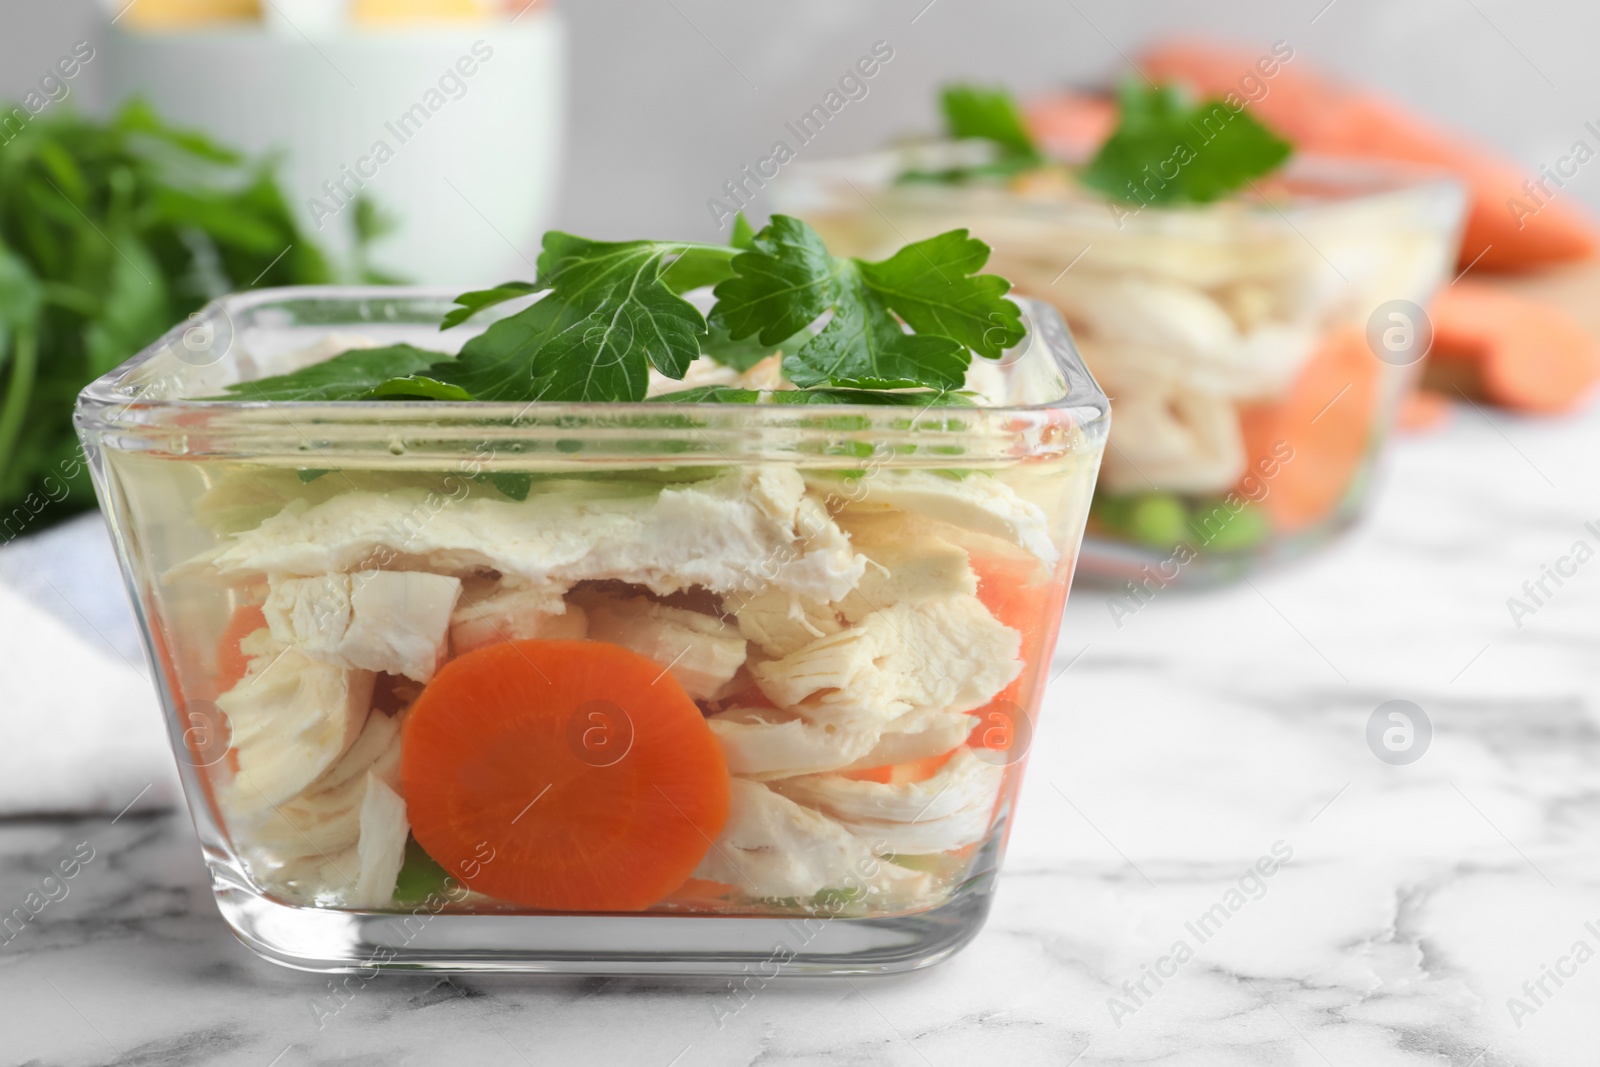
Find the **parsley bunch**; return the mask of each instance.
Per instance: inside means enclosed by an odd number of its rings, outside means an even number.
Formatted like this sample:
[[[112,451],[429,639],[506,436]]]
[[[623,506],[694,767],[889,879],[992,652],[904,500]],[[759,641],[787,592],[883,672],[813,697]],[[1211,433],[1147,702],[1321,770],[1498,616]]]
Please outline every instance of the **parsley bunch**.
[[[0,130],[0,532],[2,541],[94,504],[93,490],[72,424],[73,400],[84,385],[128,358],[211,298],[248,287],[327,283],[336,280],[334,267],[297,223],[270,162],[251,160],[196,133],[170,127],[144,103],[134,102],[104,121],[55,109],[18,131]],[[369,209],[357,209],[358,236],[367,237],[379,221]]]
[[[655,241],[599,242],[555,231],[545,234],[535,282],[514,282],[461,295],[440,328],[450,329],[491,306],[539,292],[544,297],[467,341],[456,358],[403,345],[348,352],[293,374],[234,385],[229,390],[236,398],[258,400],[361,400],[391,398],[447,400],[601,402],[645,400],[652,368],[669,378],[683,379],[692,361],[704,354],[740,370],[781,349],[783,374],[807,397],[772,396],[780,402],[928,402],[962,388],[972,353],[995,359],[1025,336],[1019,307],[1005,297],[1011,283],[982,271],[990,248],[960,229],[908,245],[887,259],[875,262],[831,255],[816,232],[799,219],[779,214],[759,233],[740,225],[731,246]],[[687,402],[737,402],[758,399],[753,390],[702,387],[667,396]],[[708,318],[682,294],[711,285],[715,301]]]

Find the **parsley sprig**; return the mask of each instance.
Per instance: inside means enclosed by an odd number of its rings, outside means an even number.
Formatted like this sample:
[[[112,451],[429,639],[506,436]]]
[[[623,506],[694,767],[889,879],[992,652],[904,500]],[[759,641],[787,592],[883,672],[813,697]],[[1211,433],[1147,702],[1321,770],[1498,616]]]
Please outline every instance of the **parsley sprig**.
[[[995,359],[1024,336],[1018,307],[1003,297],[1011,285],[999,276],[978,274],[989,256],[989,247],[958,229],[905,247],[886,260],[874,262],[832,256],[814,231],[800,220],[780,215],[753,239],[752,248],[731,260],[733,276],[716,285],[713,318],[735,341],[755,335],[763,344],[776,344],[830,311],[833,317],[821,331],[784,357],[784,373],[795,385],[883,389],[918,387],[956,389],[964,383],[971,352]],[[902,321],[916,332],[907,334]]]
[[[1118,89],[1119,124],[1077,176],[1084,185],[1113,198],[1143,204],[1208,203],[1226,196],[1284,165],[1293,147],[1256,119],[1241,104],[1237,109],[1221,98],[1192,102],[1174,86],[1153,86],[1131,79]],[[1005,90],[954,84],[943,89],[941,100],[947,135],[956,140],[986,140],[994,146],[994,158],[982,163],[936,171],[911,170],[899,176],[902,182],[960,183],[1008,178],[1052,163],[1028,131],[1019,106]]]
[[[455,358],[402,345],[348,352],[289,375],[234,385],[228,391],[239,399],[280,400],[432,399],[437,400],[602,402],[645,400],[651,371],[679,380],[703,354],[741,370],[781,349],[783,373],[793,385],[815,393],[804,402],[862,402],[860,396],[888,396],[887,390],[927,390],[936,396],[961,389],[972,354],[995,359],[1025,336],[1019,307],[1005,297],[1011,283],[982,271],[990,248],[960,229],[908,245],[887,259],[875,262],[831,255],[816,232],[799,219],[779,214],[760,232],[737,229],[738,246],[652,241],[600,242],[554,231],[545,236],[534,282],[513,282],[460,295],[441,327],[451,328],[498,304],[536,294],[542,297],[467,341]],[[745,402],[754,398],[750,390],[686,390],[685,402]],[[710,285],[716,301],[708,318],[682,294]]]
[[[1222,198],[1280,167],[1292,154],[1292,146],[1254,118],[1243,106],[1236,111],[1220,98],[1191,103],[1174,87],[1152,87],[1129,81],[1119,90],[1119,124],[1079,176],[1082,183],[1115,198],[1144,203],[1208,203]]]
[[[947,135],[953,140],[977,140],[990,142],[995,148],[995,156],[986,162],[934,171],[910,170],[900,176],[902,182],[960,183],[984,179],[1003,179],[1046,164],[1048,160],[1028,129],[1022,111],[1012,96],[1004,89],[955,84],[944,87],[941,92],[941,104]]]

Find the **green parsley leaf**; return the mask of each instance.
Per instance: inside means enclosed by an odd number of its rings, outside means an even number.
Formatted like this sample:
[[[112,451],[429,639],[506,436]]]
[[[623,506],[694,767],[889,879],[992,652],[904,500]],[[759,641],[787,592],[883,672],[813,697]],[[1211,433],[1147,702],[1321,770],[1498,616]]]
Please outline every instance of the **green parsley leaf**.
[[[581,312],[571,306],[547,298],[539,300],[523,311],[493,323],[487,329],[464,344],[455,360],[426,367],[428,377],[462,388],[476,399],[484,401],[529,400],[534,398],[534,358],[542,346],[563,330],[570,328],[584,317]]]
[[[730,246],[742,250],[747,250],[753,247],[753,240],[756,232],[742,211],[736,213],[729,242]]]
[[[1243,110],[1233,111],[1221,99],[1209,99],[1191,106],[1175,87],[1149,87],[1130,81],[1119,90],[1120,118],[1116,129],[1080,174],[1080,180],[1093,189],[1119,199],[1143,203],[1209,203],[1230,194],[1282,165],[1292,153],[1292,146]]]
[[[725,328],[731,341],[755,336],[765,345],[776,345],[830,310],[834,315],[822,331],[784,358],[784,371],[797,386],[831,385],[875,389],[921,386],[956,388],[964,382],[969,349],[994,359],[1024,335],[1018,306],[1004,298],[1010,283],[996,276],[972,276],[986,263],[989,248],[960,229],[911,245],[878,263],[832,257],[811,227],[793,217],[778,215],[753,240],[753,247],[732,260],[733,277],[716,286],[712,324]],[[901,320],[918,332],[908,335]]]
[[[761,393],[755,390],[722,385],[710,385],[690,388],[648,397],[648,402],[673,403],[754,403],[760,399]]]
[[[474,398],[467,391],[459,386],[421,375],[412,375],[393,378],[380,384],[370,391],[366,398],[377,399],[389,398],[458,401],[468,401]]]
[[[531,283],[516,281],[509,281],[491,289],[468,292],[457,297],[455,302],[458,306],[446,314],[441,324],[441,330],[449,329],[466,321],[482,310],[538,291],[538,287]]]
[[[480,400],[600,402],[644,399],[651,365],[668,377],[681,378],[700,351],[708,332],[704,316],[678,293],[725,279],[734,249],[656,241],[598,242],[553,230],[546,234],[537,266],[540,279],[535,286],[549,293],[527,309],[498,322],[465,345],[454,363],[431,369],[430,376],[461,387]],[[489,305],[490,296],[480,295],[473,310]]]
[[[808,328],[774,345],[763,345],[757,337],[753,336],[736,341],[732,340],[725,327],[714,321],[709,324],[709,334],[702,346],[704,354],[718,362],[741,372],[749,370],[763,359],[776,353],[795,351],[814,335]]]
[[[286,402],[318,402],[362,400],[392,380],[424,370],[450,358],[446,353],[418,349],[406,343],[375,348],[354,349],[289,374],[233,384],[226,388],[230,400]]]
[[[960,342],[943,336],[907,334],[879,297],[866,285],[861,268],[853,261],[844,262],[837,282],[838,304],[828,325],[814,338],[783,362],[789,380],[802,387],[830,385],[872,389],[894,389],[929,384],[942,388],[958,388],[964,381],[969,356]]]
[[[1046,158],[1028,130],[1020,107],[1006,90],[954,83],[943,88],[941,100],[947,135],[954,140],[986,140],[997,146],[997,155],[991,161],[933,171],[911,170],[900,175],[896,181],[951,184],[983,179],[1002,180],[1045,163]]]
[[[1004,89],[992,89],[966,84],[952,84],[943,89],[941,99],[948,134],[955,139],[982,139],[994,142],[1011,154],[1039,160],[1043,158],[1013,97]]]
[[[787,215],[776,215],[752,240],[752,247],[736,256],[731,264],[735,276],[715,286],[716,303],[711,320],[722,325],[734,341],[756,335],[763,344],[773,345],[800,332],[833,306],[836,296],[835,274],[839,264],[810,225]]]
[[[535,476],[530,472],[491,472],[475,474],[475,480],[492,485],[505,496],[513,500],[520,501],[526,500],[530,492]]]
[[[906,246],[885,261],[861,264],[861,273],[867,285],[919,335],[937,335],[952,338],[981,355],[996,359],[1025,336],[1019,306],[1004,298],[1011,284],[997,275],[979,274],[989,258],[990,248],[961,228]]]

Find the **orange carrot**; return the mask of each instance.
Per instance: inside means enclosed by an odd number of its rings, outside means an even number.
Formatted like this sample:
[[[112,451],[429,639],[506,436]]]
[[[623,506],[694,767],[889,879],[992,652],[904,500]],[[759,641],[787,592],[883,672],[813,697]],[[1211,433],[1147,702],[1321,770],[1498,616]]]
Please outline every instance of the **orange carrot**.
[[[1186,84],[1202,94],[1246,96],[1240,78],[1253,75],[1251,111],[1307,154],[1387,160],[1434,167],[1449,171],[1465,183],[1472,198],[1459,262],[1490,270],[1518,270],[1557,261],[1586,258],[1600,249],[1600,238],[1593,220],[1576,208],[1576,198],[1465,138],[1447,132],[1382,97],[1345,87],[1312,72],[1297,55],[1287,65],[1274,63],[1272,77],[1261,77],[1257,54],[1193,41],[1176,41],[1151,49],[1138,62],[1153,80]],[[1529,180],[1545,182],[1543,193],[1525,188]]]
[[[524,640],[493,645],[454,659],[435,676],[410,710],[403,727],[402,780],[413,834],[425,851],[474,890],[528,908],[572,911],[636,911],[660,901],[688,880],[727,819],[731,791],[722,751],[693,701],[660,665],[629,650],[603,642]]]
[[[248,669],[248,658],[240,651],[240,643],[244,637],[267,625],[261,605],[246,604],[237,607],[218,640],[216,655],[216,691],[220,694],[232,689],[245,675]]]
[[[1054,647],[1067,592],[1066,582],[1039,580],[1038,562],[1022,557],[972,556],[971,564],[978,577],[978,595],[999,622],[1022,633],[1020,656],[1024,665],[1021,673],[987,705],[973,712],[979,719],[966,743],[973,748],[1007,749],[1016,742],[1021,731],[1030,731],[1045,689],[1040,674]],[[1019,714],[1028,717],[1026,725],[1015,720]]]
[[[977,595],[998,621],[1025,634],[1038,628],[1043,620],[1041,616],[1052,588],[1037,559],[1020,554],[1006,556],[972,554],[969,562],[977,578]]]
[[[1600,375],[1600,343],[1573,318],[1556,306],[1534,302],[1482,283],[1463,279],[1439,293],[1429,311],[1435,329],[1429,368],[1470,395],[1480,395],[1495,403],[1526,411],[1544,413],[1571,410],[1587,399]]]
[[[1240,419],[1251,472],[1261,476],[1270,488],[1261,503],[1275,527],[1284,532],[1300,531],[1326,517],[1343,501],[1369,450],[1380,394],[1382,364],[1368,347],[1362,328],[1350,326],[1331,332],[1302,370],[1287,394],[1277,402],[1240,408]]]
[[[1397,416],[1397,427],[1402,430],[1415,433],[1427,432],[1444,424],[1450,416],[1451,408],[1448,397],[1429,390],[1415,389],[1404,398]]]
[[[1025,108],[1028,127],[1038,141],[1052,152],[1068,159],[1090,158],[1115,128],[1117,116],[1115,103],[1108,96],[1069,92],[1030,101]]]

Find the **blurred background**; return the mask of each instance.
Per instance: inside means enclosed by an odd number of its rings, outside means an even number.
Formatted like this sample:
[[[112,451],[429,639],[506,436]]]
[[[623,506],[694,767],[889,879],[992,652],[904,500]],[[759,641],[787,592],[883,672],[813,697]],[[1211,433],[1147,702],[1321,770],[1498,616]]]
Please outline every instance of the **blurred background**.
[[[1104,2],[901,0],[891,4],[820,0],[800,5],[744,5],[688,0],[640,4],[617,0],[588,0],[558,5],[566,30],[566,86],[559,105],[568,125],[550,223],[597,236],[707,237],[716,232],[703,203],[741,166],[766,153],[784,124],[817,102],[833,80],[880,38],[895,47],[895,60],[871,84],[870,95],[831,122],[816,154],[844,154],[877,146],[888,137],[937,127],[935,86],[952,79],[1003,81],[1021,93],[1102,83],[1129,70],[1131,57],[1158,38],[1199,35],[1259,48],[1281,39],[1325,71],[1367,84],[1534,167],[1564,153],[1589,119],[1600,119],[1600,71],[1588,53],[1600,33],[1600,7],[1575,0],[1414,0],[1401,4],[1367,0],[1247,0]],[[19,98],[75,41],[99,37],[104,19],[96,0],[5,0],[0,5],[0,98]],[[292,30],[285,38],[288,51],[301,53],[317,82],[291,104],[297,113],[364,109],[377,87],[345,84]],[[72,85],[79,107],[109,106],[108,66],[95,62]],[[500,143],[509,147],[547,102],[528,99],[505,105]],[[410,72],[418,88],[391,88],[384,107],[402,110],[429,80],[430,68],[421,63]],[[1585,175],[1569,189],[1575,198],[1600,207],[1600,180]],[[259,139],[242,113],[229,133],[240,144]],[[252,96],[257,87],[243,75],[232,92]],[[352,158],[365,148],[364,137],[342,148]],[[376,200],[386,196],[382,179],[372,187]]]

